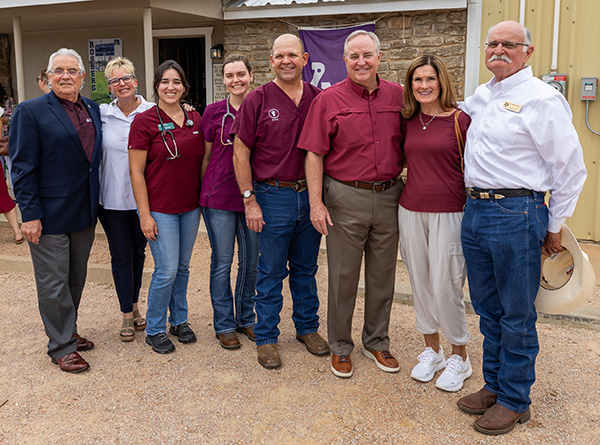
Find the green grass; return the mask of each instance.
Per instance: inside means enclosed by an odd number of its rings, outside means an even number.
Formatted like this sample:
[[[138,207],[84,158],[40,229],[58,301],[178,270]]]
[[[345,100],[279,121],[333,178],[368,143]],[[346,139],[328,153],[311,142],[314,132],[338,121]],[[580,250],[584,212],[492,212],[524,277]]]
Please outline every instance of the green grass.
[[[111,101],[109,96],[109,92],[107,86],[107,82],[103,71],[101,72],[99,71],[95,73],[96,79],[96,91],[91,93],[91,99],[99,104],[104,103],[110,103]]]

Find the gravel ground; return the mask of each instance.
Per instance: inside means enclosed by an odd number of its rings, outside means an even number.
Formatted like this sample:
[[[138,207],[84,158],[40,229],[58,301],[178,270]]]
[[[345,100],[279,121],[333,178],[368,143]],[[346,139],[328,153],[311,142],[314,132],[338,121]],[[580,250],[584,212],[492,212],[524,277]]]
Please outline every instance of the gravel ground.
[[[476,315],[467,315],[471,335],[470,356],[475,372],[459,393],[445,393],[436,389],[433,381],[425,385],[410,378],[410,371],[423,346],[416,329],[412,307],[394,304],[390,329],[391,349],[402,364],[399,374],[385,374],[359,352],[363,311],[360,297],[355,312],[354,337],[357,347],[352,355],[356,372],[350,380],[337,379],[330,371],[330,358],[314,357],[294,338],[289,293],[285,292],[279,347],[284,365],[278,370],[266,370],[257,363],[255,346],[244,337],[239,351],[222,350],[214,336],[208,286],[209,246],[205,235],[198,238],[193,258],[189,291],[190,320],[199,340],[187,346],[176,342],[177,351],[165,356],[153,353],[140,332],[132,343],[122,343],[117,336],[120,320],[114,286],[89,283],[84,291],[79,318],[79,332],[96,343],[95,349],[81,354],[91,363],[90,371],[74,375],[60,372],[45,353],[46,338],[39,315],[33,278],[23,274],[0,274],[0,301],[5,321],[0,329],[0,443],[180,443],[332,443],[408,443],[421,444],[454,443],[599,443],[600,417],[599,394],[600,332],[546,324],[538,325],[541,350],[537,363],[538,377],[532,389],[532,419],[509,434],[495,438],[480,435],[471,426],[476,417],[463,413],[456,407],[456,399],[481,387],[481,342]],[[322,323],[321,333],[325,335],[326,273],[325,256],[321,255],[318,276]],[[9,233],[0,227],[0,253],[7,255],[27,255],[28,247],[11,245]],[[99,239],[94,246],[91,262],[106,263],[108,258],[105,241]],[[140,301],[145,308],[146,291]]]

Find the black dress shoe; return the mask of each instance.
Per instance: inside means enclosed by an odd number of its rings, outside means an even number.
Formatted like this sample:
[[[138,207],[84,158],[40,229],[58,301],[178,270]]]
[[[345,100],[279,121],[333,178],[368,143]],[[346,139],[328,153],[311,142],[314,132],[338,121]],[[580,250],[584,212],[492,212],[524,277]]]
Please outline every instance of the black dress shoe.
[[[75,352],[56,358],[52,358],[52,363],[57,364],[63,372],[76,373],[84,371],[90,367],[88,363],[76,352]]]
[[[165,354],[175,351],[175,346],[168,337],[166,333],[162,332],[154,335],[146,335],[146,343],[152,346],[152,349],[156,352],[161,354]]]
[[[82,337],[77,334],[72,335],[76,338],[77,346],[77,351],[85,351],[90,350],[94,347],[94,343],[86,338]]]
[[[188,321],[176,326],[170,325],[170,333],[178,337],[178,341],[182,343],[194,343],[197,339],[195,334],[189,326]]]

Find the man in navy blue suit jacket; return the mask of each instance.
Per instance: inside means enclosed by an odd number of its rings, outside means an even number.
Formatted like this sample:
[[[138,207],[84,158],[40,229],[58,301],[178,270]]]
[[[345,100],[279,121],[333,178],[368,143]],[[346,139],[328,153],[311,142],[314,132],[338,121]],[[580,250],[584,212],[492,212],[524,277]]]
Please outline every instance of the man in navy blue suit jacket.
[[[22,231],[29,243],[35,275],[40,313],[49,340],[48,355],[65,372],[79,372],[89,368],[89,364],[76,352],[90,349],[95,345],[77,333],[77,313],[86,277],[88,259],[94,237],[99,191],[99,168],[101,157],[101,122],[98,104],[79,95],[85,76],[85,69],[81,58],[75,50],[63,48],[50,56],[48,70],[52,91],[41,97],[23,102],[15,110],[9,134],[9,151],[13,163],[12,174],[14,190],[22,216]]]

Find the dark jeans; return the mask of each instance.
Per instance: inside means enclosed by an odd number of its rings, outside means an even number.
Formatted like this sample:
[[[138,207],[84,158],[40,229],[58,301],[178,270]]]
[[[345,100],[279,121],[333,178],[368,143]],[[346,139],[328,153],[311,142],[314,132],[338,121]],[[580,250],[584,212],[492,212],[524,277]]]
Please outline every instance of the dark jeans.
[[[133,311],[133,304],[138,302],[142,279],[145,257],[146,239],[141,231],[139,218],[136,210],[108,210],[100,206],[99,211],[99,218],[107,238],[111,255],[112,274],[122,313],[129,313]]]
[[[317,262],[320,244],[321,234],[315,230],[310,220],[310,210],[307,190],[297,193],[293,189],[274,186],[263,183],[255,183],[254,187],[257,201],[261,208],[265,224],[258,236],[260,252],[256,285],[255,306],[257,320],[254,330],[257,345],[277,343],[280,332],[278,328],[283,301],[282,291],[284,279],[289,276],[289,285],[292,297],[293,307],[292,318],[298,335],[305,335],[318,331],[319,325],[318,309],[319,305],[315,275],[317,271]]]
[[[475,311],[480,317],[480,331],[484,335],[483,348],[483,374],[486,389],[498,396],[497,403],[512,411],[524,413],[530,405],[530,388],[535,380],[535,362],[539,349],[536,327],[537,315],[534,304],[538,291],[541,271],[540,250],[547,232],[548,216],[543,193],[535,193],[531,196],[506,198],[499,200],[485,200],[468,198],[461,233],[463,251],[466,262],[471,300]]]

